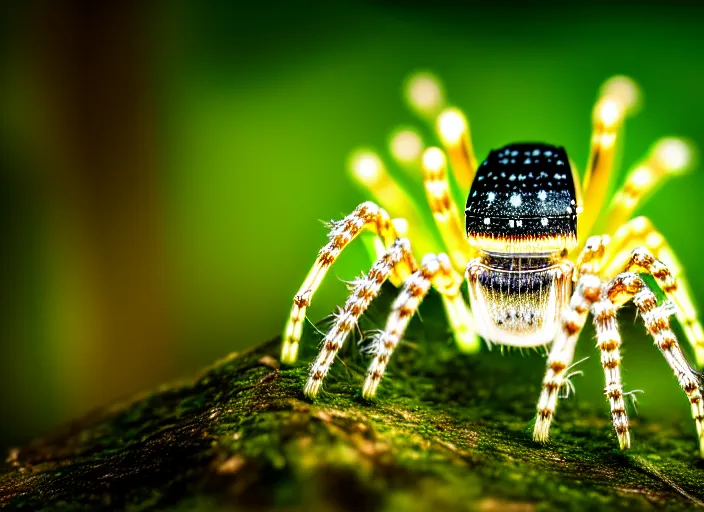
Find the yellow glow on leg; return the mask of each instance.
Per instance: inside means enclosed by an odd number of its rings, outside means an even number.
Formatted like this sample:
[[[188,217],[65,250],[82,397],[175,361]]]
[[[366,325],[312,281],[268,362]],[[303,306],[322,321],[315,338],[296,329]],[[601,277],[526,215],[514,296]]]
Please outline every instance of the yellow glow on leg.
[[[419,183],[421,180],[421,160],[422,154],[425,148],[425,144],[419,134],[414,129],[406,128],[398,128],[391,133],[388,143],[388,150],[394,162],[406,175],[414,183]]]
[[[477,166],[477,160],[471,143],[470,130],[467,120],[460,110],[453,108],[447,108],[437,118],[436,127],[440,139],[449,156],[452,169],[458,184],[463,192],[468,192],[475,174]]]
[[[635,113],[640,106],[641,100],[641,94],[640,89],[636,82],[627,76],[621,75],[617,75],[608,79],[602,84],[601,91],[601,95],[615,98],[623,107],[626,110],[631,114]]]
[[[627,222],[636,209],[640,205],[669,177],[685,173],[694,167],[696,159],[693,145],[684,139],[670,137],[661,139],[654,144],[645,158],[630,170],[622,187],[615,195],[609,209],[605,231],[609,233],[614,232]]]
[[[592,122],[593,126],[589,159],[585,173],[582,188],[584,192],[584,209],[580,219],[580,230],[582,240],[590,235],[605,201],[613,169],[613,162],[619,130],[625,117],[637,107],[639,95],[637,85],[631,79],[621,76],[616,76],[606,81],[601,88],[601,95],[593,108]]]
[[[696,161],[694,144],[682,138],[669,137],[658,140],[653,147],[651,155],[655,165],[666,173],[679,174],[690,171],[694,166]]]
[[[480,350],[481,342],[479,337],[476,333],[476,331],[473,317],[464,299],[460,293],[455,294],[457,295],[451,296],[441,295],[449,323],[452,329],[456,341],[459,348],[462,352],[472,354],[476,353]]]
[[[612,276],[625,270],[632,270],[629,266],[634,248],[645,247],[665,268],[658,272],[646,269],[639,269],[665,275],[665,269],[677,284],[674,289],[656,280],[668,299],[676,306],[675,314],[695,354],[696,362],[699,368],[704,368],[704,331],[699,320],[697,310],[692,299],[693,295],[691,289],[680,262],[663,236],[658,232],[646,217],[638,217],[628,222],[617,230],[604,256],[605,267],[602,274]]]
[[[377,202],[394,217],[406,219],[408,236],[413,239],[415,250],[422,254],[436,250],[435,236],[428,228],[422,213],[415,200],[390,174],[380,157],[373,151],[366,149],[360,149],[350,155],[348,163],[348,171],[355,181]]]
[[[415,130],[405,129],[399,129],[393,132],[389,141],[389,149],[391,154],[395,161],[405,168],[419,165],[422,152],[424,148],[424,144],[419,134]]]
[[[302,328],[302,322],[295,325],[290,319],[286,325],[284,332],[285,337],[288,341],[283,342],[281,357],[281,362],[285,364],[293,364],[297,359],[299,345],[298,341],[294,343],[289,340],[296,338],[300,340]],[[298,326],[298,333],[294,332]]]
[[[418,72],[411,75],[407,80],[404,87],[404,96],[410,108],[418,115],[423,118],[430,120],[436,116],[445,105],[445,94],[441,83],[437,76],[431,73],[425,72]]]
[[[447,161],[445,155],[439,148],[431,147],[424,152],[422,162],[424,185],[429,205],[445,247],[456,269],[463,271],[470,258],[471,250],[464,231],[457,207],[450,195],[447,174]]]

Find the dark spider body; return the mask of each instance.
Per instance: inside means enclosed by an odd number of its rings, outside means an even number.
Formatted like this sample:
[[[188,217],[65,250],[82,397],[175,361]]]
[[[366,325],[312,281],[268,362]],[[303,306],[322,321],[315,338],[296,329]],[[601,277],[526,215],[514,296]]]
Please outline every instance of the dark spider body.
[[[560,249],[565,241],[577,239],[577,198],[575,184],[568,157],[564,148],[535,143],[510,144],[498,150],[493,150],[478,169],[470,190],[466,205],[466,228],[468,236],[476,240],[486,239],[499,241],[505,252],[506,243],[513,247],[532,240],[533,247],[526,245],[527,252],[540,252]]]
[[[564,257],[577,242],[577,196],[574,177],[564,148],[538,143],[520,143],[493,150],[478,169],[466,203],[466,227],[469,240],[480,252],[480,256],[470,262],[467,273],[473,310],[484,338],[503,344],[526,346],[548,343],[554,336],[559,325],[559,314],[571,293],[572,266]]]

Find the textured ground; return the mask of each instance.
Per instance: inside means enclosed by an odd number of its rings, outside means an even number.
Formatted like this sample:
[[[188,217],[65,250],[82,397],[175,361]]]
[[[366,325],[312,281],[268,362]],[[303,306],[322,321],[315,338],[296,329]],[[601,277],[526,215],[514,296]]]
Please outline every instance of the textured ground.
[[[520,510],[689,509],[704,505],[704,464],[698,459],[692,424],[660,425],[636,419],[637,444],[630,452],[620,453],[604,406],[597,409],[577,400],[562,401],[550,445],[538,446],[531,439],[531,426],[544,360],[539,357],[502,356],[498,350],[476,356],[456,354],[442,321],[433,314],[433,296],[420,321],[414,320],[408,342],[393,361],[391,376],[382,383],[379,401],[370,405],[359,398],[364,363],[353,345],[331,374],[324,395],[313,404],[301,395],[307,365],[282,370],[277,363],[278,340],[219,362],[189,383],[169,386],[86,417],[12,452],[0,480],[0,507],[57,510],[127,509],[132,510],[432,510]],[[317,334],[311,327],[302,360],[311,360]],[[383,314],[383,309],[369,316],[373,323]]]

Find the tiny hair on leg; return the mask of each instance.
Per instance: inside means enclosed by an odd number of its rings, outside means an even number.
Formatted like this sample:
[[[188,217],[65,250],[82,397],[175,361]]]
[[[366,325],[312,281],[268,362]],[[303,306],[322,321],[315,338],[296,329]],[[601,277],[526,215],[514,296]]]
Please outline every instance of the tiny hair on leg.
[[[410,255],[410,243],[407,239],[401,238],[395,241],[384,255],[373,264],[368,274],[362,278],[357,280],[354,288],[337,317],[335,322],[322,341],[322,347],[318,356],[311,366],[308,379],[304,389],[304,394],[313,399],[318,393],[324,378],[327,374],[337,354],[350,332],[357,324],[359,318],[378,294],[382,285],[388,278],[393,268]]]
[[[533,440],[540,442],[547,442],[549,437],[549,430],[557,405],[561,388],[565,385],[566,373],[572,362],[577,341],[586,321],[591,304],[599,298],[601,283],[596,274],[610,238],[595,236],[588,239],[583,250],[577,259],[577,270],[579,277],[567,310],[563,313],[561,327],[550,349],[546,373],[543,380],[542,389],[537,406],[537,415],[533,433]]]
[[[365,399],[372,399],[375,395],[379,384],[383,376],[390,357],[400,341],[411,319],[432,286],[436,288],[443,297],[447,297],[452,304],[460,300],[464,302],[460,292],[461,276],[454,271],[447,255],[442,253],[438,255],[430,254],[425,256],[419,269],[407,279],[393,304],[392,309],[384,329],[375,336],[370,351],[373,357],[368,370],[363,387],[362,394]],[[464,338],[457,339],[460,343],[472,334],[468,334],[472,326],[465,323],[469,321],[469,317],[458,316],[462,308],[453,309],[454,314],[451,318],[451,324],[456,332],[461,332]],[[465,305],[464,310],[468,313]]]
[[[320,285],[327,272],[342,252],[359,234],[364,229],[370,229],[381,238],[387,248],[399,237],[393,222],[387,212],[372,202],[363,202],[353,212],[340,221],[332,223],[331,228],[328,234],[329,242],[321,248],[315,261],[299,290],[294,297],[292,308],[284,330],[281,357],[282,363],[293,364],[296,360],[306,311],[310,304],[314,294]],[[416,269],[416,263],[409,251],[394,271],[403,279]]]
[[[698,367],[704,366],[704,333],[691,297],[691,291],[681,271],[681,265],[674,259],[674,254],[665,252],[666,247],[663,240],[659,249],[668,259],[674,263],[674,272],[669,265],[657,258],[649,248],[644,246],[635,248],[631,253],[622,271],[627,272],[644,272],[652,276],[669,301],[673,302],[675,315],[683,328],[686,337],[693,349]],[[679,279],[676,273],[680,274]]]
[[[620,347],[622,342],[616,318],[618,307],[609,299],[607,287],[601,300],[592,305],[593,322],[597,337],[597,347],[601,354],[601,363],[605,377],[605,384],[604,393],[609,402],[613,425],[617,435],[620,448],[624,450],[630,447],[630,436],[628,418],[625,406],[623,388],[620,369],[621,364]]]
[[[702,386],[701,377],[691,366],[684,355],[670,326],[669,318],[674,312],[672,305],[668,302],[658,305],[656,296],[640,276],[631,272],[624,272],[615,277],[604,289],[602,293],[603,300],[600,304],[608,301],[612,306],[605,306],[606,310],[610,307],[619,308],[631,299],[641,315],[647,331],[671,368],[691,405],[691,413],[696,425],[700,455],[704,458],[704,402],[702,398]],[[622,419],[621,414],[613,415],[614,425],[618,435]],[[612,318],[615,325],[615,310]],[[614,361],[616,358],[612,357],[607,360]],[[595,310],[595,326],[597,312]],[[608,312],[603,316],[610,316]]]

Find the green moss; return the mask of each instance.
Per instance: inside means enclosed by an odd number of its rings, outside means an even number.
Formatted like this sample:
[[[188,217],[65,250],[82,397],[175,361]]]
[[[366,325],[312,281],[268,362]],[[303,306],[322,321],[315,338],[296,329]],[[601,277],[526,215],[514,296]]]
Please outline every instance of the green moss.
[[[58,510],[126,509],[131,510],[218,510],[237,505],[243,509],[370,510],[505,510],[588,510],[619,509],[644,510],[656,507],[686,510],[704,501],[704,464],[698,459],[691,424],[663,424],[633,420],[634,449],[627,453],[619,452],[605,407],[571,399],[561,401],[551,443],[544,447],[531,441],[531,425],[545,360],[537,354],[506,358],[497,350],[476,355],[458,354],[452,345],[434,296],[423,310],[423,322],[415,319],[408,334],[410,342],[397,353],[375,403],[366,403],[359,395],[365,363],[351,343],[327,381],[324,394],[313,404],[300,394],[307,374],[306,364],[315,352],[317,332],[307,328],[299,366],[279,370],[276,359],[279,343],[275,340],[246,353],[220,361],[192,382],[166,387],[126,404],[117,404],[25,446],[13,456],[0,480],[0,504],[16,508]],[[368,327],[384,315],[389,296],[384,297],[366,321]]]

